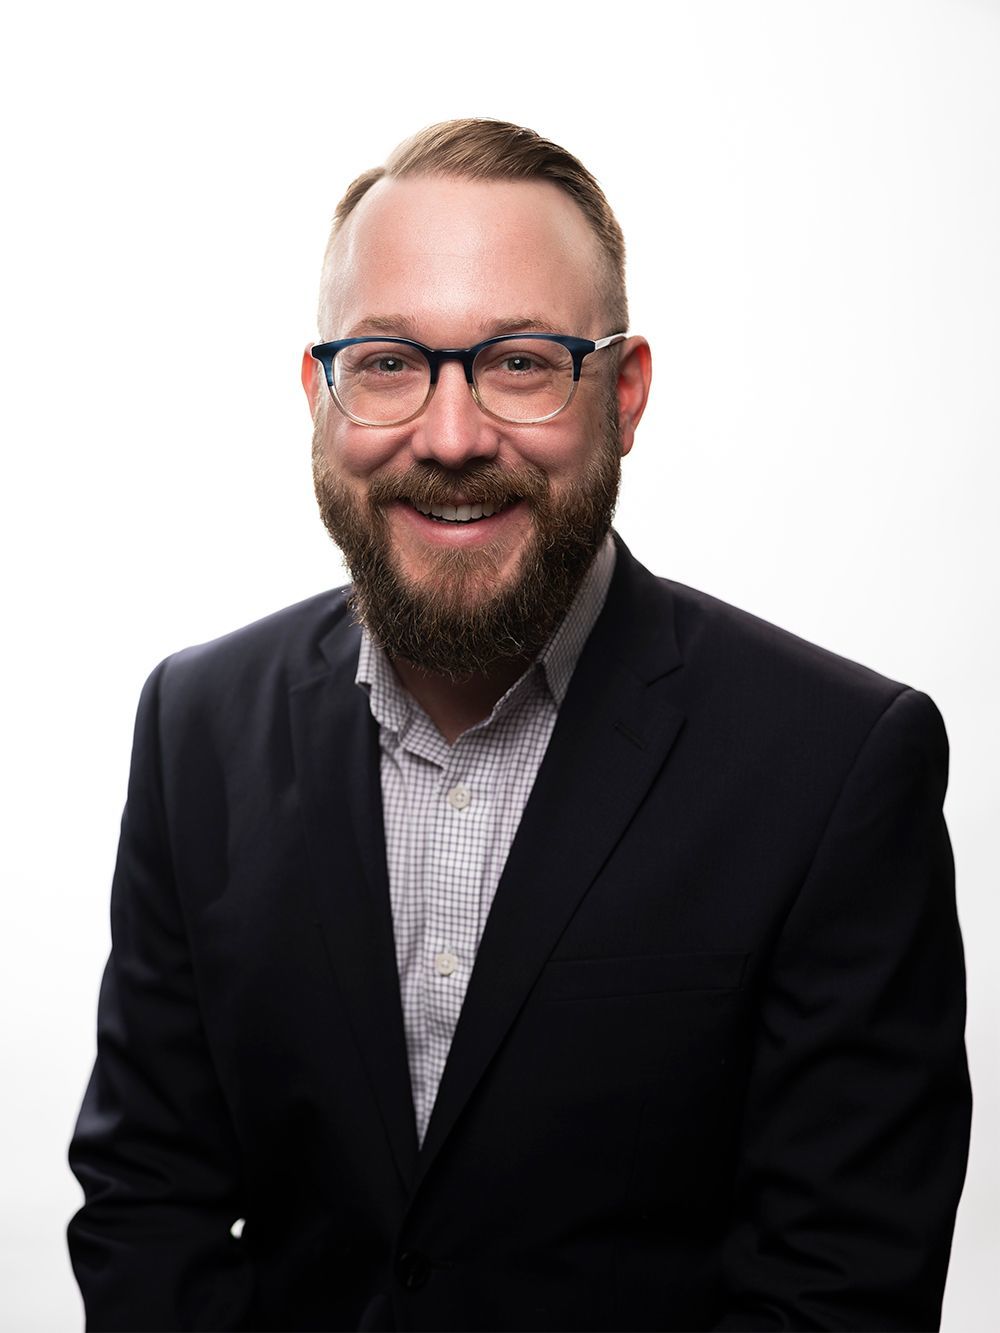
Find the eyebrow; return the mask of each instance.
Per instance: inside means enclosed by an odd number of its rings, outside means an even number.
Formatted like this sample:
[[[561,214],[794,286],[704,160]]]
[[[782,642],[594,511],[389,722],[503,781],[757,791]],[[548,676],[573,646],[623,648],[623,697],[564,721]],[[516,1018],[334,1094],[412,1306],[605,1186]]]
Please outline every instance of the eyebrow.
[[[423,342],[418,336],[416,320],[402,314],[381,315],[371,314],[357,322],[346,336],[357,337],[380,334],[405,338],[412,341]],[[549,321],[537,315],[528,314],[494,321],[483,327],[482,340],[514,333],[529,332],[554,334],[562,332]]]

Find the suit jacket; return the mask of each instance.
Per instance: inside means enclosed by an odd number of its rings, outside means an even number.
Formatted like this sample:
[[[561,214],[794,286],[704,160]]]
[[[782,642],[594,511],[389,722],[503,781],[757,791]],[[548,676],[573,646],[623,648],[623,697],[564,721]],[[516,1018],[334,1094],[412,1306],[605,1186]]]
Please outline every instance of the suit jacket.
[[[93,1329],[925,1329],[937,1326],[953,1221],[965,1169],[970,1100],[963,1046],[963,964],[942,806],[947,764],[946,734],[931,700],[690,589],[654,578],[622,548],[606,605],[580,658],[490,913],[426,1139],[417,1151],[384,858],[377,730],[354,676],[360,639],[341,592],[327,593],[160,665],[142,693],[112,901],[113,946],[100,997],[98,1057],[70,1154],[87,1201],[70,1226],[71,1253]]]

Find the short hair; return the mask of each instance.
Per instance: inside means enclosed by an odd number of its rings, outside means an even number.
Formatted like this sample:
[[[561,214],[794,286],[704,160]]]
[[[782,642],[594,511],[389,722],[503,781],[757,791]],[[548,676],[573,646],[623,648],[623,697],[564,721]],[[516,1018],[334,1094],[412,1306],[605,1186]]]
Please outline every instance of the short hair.
[[[383,165],[365,171],[352,182],[336,208],[324,261],[324,275],[330,260],[332,246],[345,221],[371,187],[380,179],[424,175],[444,175],[476,180],[548,180],[567,193],[581,209],[599,243],[605,262],[604,297],[612,333],[628,330],[628,311],[625,280],[625,246],[622,230],[595,176],[571,153],[528,128],[495,119],[467,118],[441,122],[427,127],[397,146]]]

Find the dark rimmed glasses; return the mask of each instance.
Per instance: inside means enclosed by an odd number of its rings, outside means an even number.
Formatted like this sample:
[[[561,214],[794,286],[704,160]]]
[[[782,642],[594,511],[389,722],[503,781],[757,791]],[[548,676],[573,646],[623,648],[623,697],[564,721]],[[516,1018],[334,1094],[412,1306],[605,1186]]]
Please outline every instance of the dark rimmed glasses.
[[[467,348],[432,349],[409,339],[379,336],[349,338],[313,345],[311,355],[323,365],[331,395],[339,409],[354,423],[369,426],[395,426],[407,423],[423,411],[434,392],[442,363],[452,359],[461,362],[472,395],[480,409],[496,419],[512,424],[538,424],[552,419],[570,404],[579,382],[584,358],[626,338],[626,333],[617,333],[595,341],[571,336],[527,333],[496,336]]]

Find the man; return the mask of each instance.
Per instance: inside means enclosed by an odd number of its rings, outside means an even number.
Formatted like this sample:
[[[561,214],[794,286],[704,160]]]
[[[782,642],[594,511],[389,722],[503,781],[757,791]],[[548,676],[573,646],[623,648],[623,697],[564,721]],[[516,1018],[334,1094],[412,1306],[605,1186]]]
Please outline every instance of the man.
[[[621,233],[595,180],[564,150],[506,123],[462,120],[426,130],[352,185],[339,207],[323,272],[319,343],[304,356],[320,510],[352,569],[353,589],[324,595],[160,665],[142,695],[113,900],[114,947],[101,994],[98,1058],[71,1152],[88,1200],[69,1230],[91,1328],[306,1329],[935,1328],[969,1131],[962,961],[945,824],[946,737],[929,699],[639,567],[610,529],[621,456],[630,450],[649,388],[650,349],[627,331]]]

